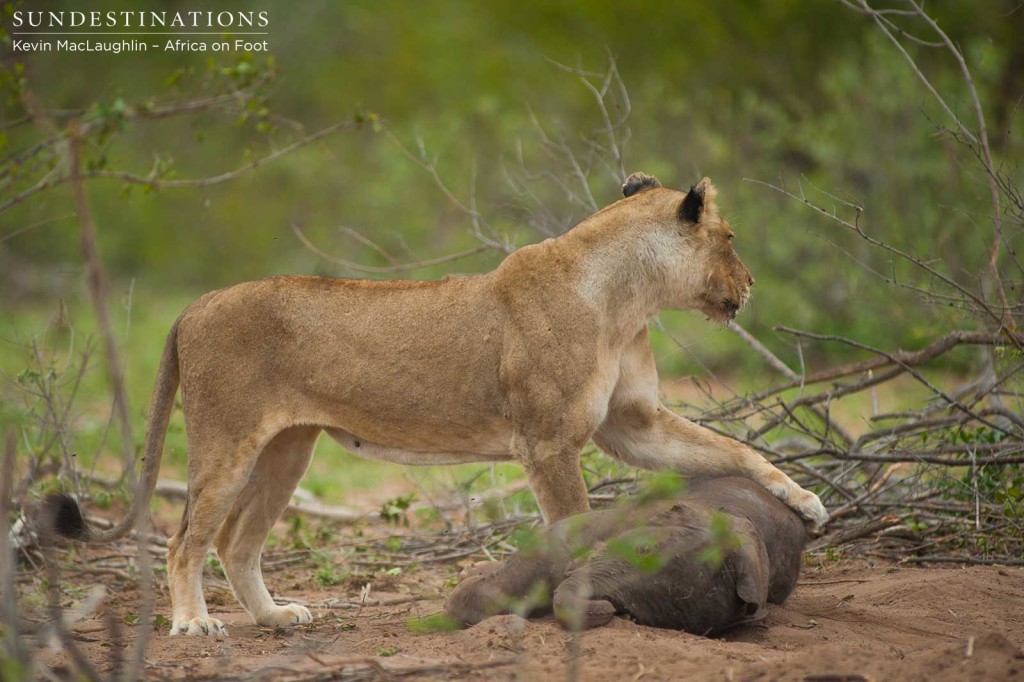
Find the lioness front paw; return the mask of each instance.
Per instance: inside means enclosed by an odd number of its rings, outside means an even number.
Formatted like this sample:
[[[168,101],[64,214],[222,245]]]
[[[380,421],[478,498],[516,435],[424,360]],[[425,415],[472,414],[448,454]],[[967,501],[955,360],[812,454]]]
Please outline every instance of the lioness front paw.
[[[256,621],[259,625],[276,627],[308,623],[312,622],[313,618],[312,614],[307,607],[296,604],[287,604],[282,606],[276,606],[272,609],[260,614]]]
[[[811,530],[816,533],[821,531],[830,518],[829,513],[816,494],[800,488],[786,501],[803,519],[811,524]]]
[[[191,636],[202,635],[227,636],[227,631],[222,622],[215,618],[206,616],[204,617],[196,617],[188,620],[184,619],[177,620],[173,623],[170,631],[170,635],[184,635]]]

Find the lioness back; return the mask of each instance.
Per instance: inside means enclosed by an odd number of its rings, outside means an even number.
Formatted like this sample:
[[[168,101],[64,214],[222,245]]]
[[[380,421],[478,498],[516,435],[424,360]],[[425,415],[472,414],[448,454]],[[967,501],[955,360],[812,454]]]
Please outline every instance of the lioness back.
[[[457,277],[434,281],[367,281],[311,277],[283,276],[248,282],[206,294],[186,309],[179,322],[178,337],[183,403],[219,404],[231,409],[250,409],[255,402],[264,411],[300,416],[303,422],[339,427],[379,444],[429,450],[433,441],[450,443],[453,435],[466,439],[468,446],[495,438],[494,430],[502,430],[498,372],[502,340],[502,314],[494,299],[489,276]],[[223,393],[223,401],[206,394],[212,393]]]

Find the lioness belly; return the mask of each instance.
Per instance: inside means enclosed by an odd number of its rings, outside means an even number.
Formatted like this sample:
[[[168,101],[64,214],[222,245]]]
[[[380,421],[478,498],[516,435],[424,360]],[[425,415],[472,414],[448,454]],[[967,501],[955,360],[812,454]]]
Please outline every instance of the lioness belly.
[[[509,441],[491,443],[472,452],[459,452],[454,449],[457,445],[453,444],[453,451],[447,452],[421,451],[394,447],[366,441],[342,429],[336,428],[326,428],[326,432],[336,441],[352,453],[364,458],[411,465],[440,465],[457,464],[486,461],[505,461],[512,458],[508,447]]]

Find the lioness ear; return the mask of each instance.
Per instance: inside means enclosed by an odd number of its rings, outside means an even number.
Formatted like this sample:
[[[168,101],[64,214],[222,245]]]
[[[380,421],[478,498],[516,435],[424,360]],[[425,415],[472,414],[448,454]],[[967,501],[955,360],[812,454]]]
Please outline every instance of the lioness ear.
[[[622,190],[624,196],[629,197],[639,192],[654,188],[658,188],[662,186],[656,177],[641,172],[637,172],[631,174],[623,185]]]
[[[693,185],[680,206],[679,213],[680,219],[686,222],[695,223],[699,223],[704,211],[706,201],[710,201],[714,197],[714,192],[709,179],[705,177],[697,183]]]

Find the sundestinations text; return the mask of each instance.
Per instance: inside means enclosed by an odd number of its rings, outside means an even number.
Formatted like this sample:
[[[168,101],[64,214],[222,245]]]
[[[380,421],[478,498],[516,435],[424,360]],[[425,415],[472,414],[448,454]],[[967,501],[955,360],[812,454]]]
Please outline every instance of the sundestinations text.
[[[30,11],[16,10],[12,15],[13,28],[166,28],[241,28],[246,27],[267,28],[271,22],[267,11],[103,11]]]

